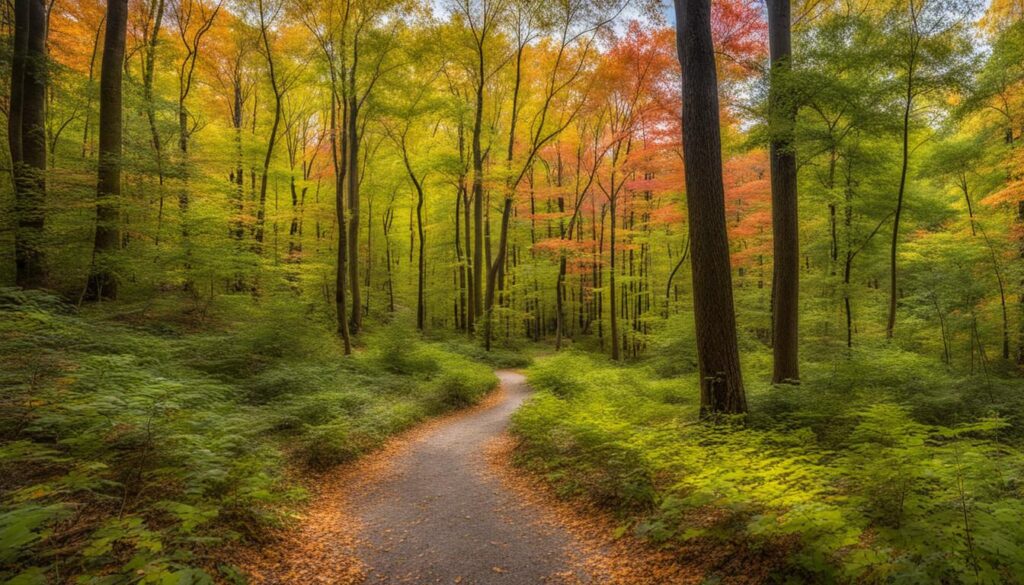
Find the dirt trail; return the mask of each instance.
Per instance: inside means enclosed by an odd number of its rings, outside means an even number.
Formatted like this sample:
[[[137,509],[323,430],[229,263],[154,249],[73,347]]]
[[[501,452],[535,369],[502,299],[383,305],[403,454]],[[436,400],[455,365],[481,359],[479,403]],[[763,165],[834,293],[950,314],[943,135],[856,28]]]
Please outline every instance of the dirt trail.
[[[587,576],[571,566],[572,536],[541,521],[541,512],[520,500],[489,472],[485,447],[504,433],[510,417],[530,393],[522,375],[511,371],[498,371],[503,390],[484,407],[429,428],[391,456],[390,469],[364,492],[350,496],[350,513],[359,520],[361,533],[355,552],[363,563],[367,583],[537,584],[567,581],[588,582]]]

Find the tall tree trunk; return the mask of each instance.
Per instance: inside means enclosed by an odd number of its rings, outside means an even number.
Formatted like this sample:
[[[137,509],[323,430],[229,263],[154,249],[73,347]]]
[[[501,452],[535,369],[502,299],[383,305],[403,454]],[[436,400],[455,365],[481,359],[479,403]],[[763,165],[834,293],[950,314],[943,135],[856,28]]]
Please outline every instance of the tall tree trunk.
[[[234,191],[234,211],[235,215],[230,224],[233,238],[238,241],[242,240],[244,233],[244,177],[242,139],[242,110],[243,106],[242,83],[240,69],[240,62],[236,66],[235,77],[233,81],[233,96],[232,123],[234,130],[234,135],[236,167],[233,173]]]
[[[462,205],[464,185],[460,178],[459,186],[457,188],[454,221],[455,230],[454,235],[454,242],[456,257],[457,270],[456,285],[458,289],[456,304],[456,329],[467,329],[466,316],[466,269],[463,258],[461,239]]]
[[[746,412],[747,407],[740,366],[732,292],[730,257],[725,214],[716,69],[710,22],[710,0],[674,0],[677,23],[677,47],[682,68],[682,110],[685,177],[688,209],[696,332],[701,391],[701,414]]]
[[[615,191],[615,177],[613,172],[610,183],[612,192],[609,198],[610,226],[610,245],[609,252],[610,256],[609,273],[609,303],[611,348],[613,360],[620,360],[620,342],[618,332],[618,314],[619,308],[616,304],[616,259],[617,255],[616,246],[616,203],[617,195]]]
[[[912,55],[908,71],[902,125],[902,156],[901,173],[897,197],[897,203],[894,216],[890,252],[890,282],[888,318],[886,330],[886,337],[890,339],[893,337],[896,318],[897,300],[897,252],[899,237],[899,230],[908,171],[910,151],[909,146],[910,118],[913,105],[914,87],[915,62]]]
[[[418,237],[419,241],[418,258],[417,299],[417,328],[422,332],[425,328],[425,273],[426,269],[425,254],[425,233],[423,219],[424,193],[421,182],[415,182],[417,193],[417,203],[416,212]]]
[[[122,79],[126,37],[127,15],[127,0],[108,0],[104,46],[101,70],[99,129],[99,152],[96,218],[93,259],[85,297],[92,300],[115,299],[118,291],[118,282],[110,263],[110,255],[120,247],[119,221],[120,217],[119,200],[121,191],[122,139]]]
[[[478,56],[478,73],[479,77],[476,89],[476,101],[471,145],[473,170],[472,196],[474,231],[473,235],[472,270],[474,315],[483,315],[482,291],[483,287],[483,264],[484,252],[483,248],[484,232],[483,207],[483,160],[481,146],[481,138],[484,97],[485,73],[483,48],[481,45]]]
[[[475,263],[474,259],[476,256],[472,250],[471,209],[469,193],[463,188],[463,227],[466,258],[467,282],[467,334],[472,335],[475,330],[475,323],[478,312],[476,308],[476,302],[474,299],[474,285]]]
[[[507,248],[509,221],[512,211],[512,198],[510,194],[505,198],[503,208],[499,239],[498,254],[489,268],[487,281],[485,305],[485,346],[488,352],[491,348],[491,338],[495,292],[499,273],[504,265]]]
[[[351,344],[347,313],[347,293],[346,272],[347,252],[346,221],[344,203],[345,168],[344,159],[344,147],[339,153],[339,142],[344,143],[344,139],[339,140],[339,130],[337,120],[337,110],[339,105],[336,88],[337,84],[335,70],[331,65],[332,96],[331,103],[330,124],[332,161],[335,173],[335,186],[336,220],[338,228],[337,243],[337,260],[335,286],[335,299],[337,330],[342,337],[345,355],[349,355],[351,351]]]
[[[46,144],[45,111],[47,69],[46,42],[46,9],[42,0],[28,0],[28,35],[22,78],[20,124],[20,162],[15,173],[17,210],[16,251],[16,275],[18,286],[33,287],[41,285],[45,276],[43,247],[44,207],[46,192]]]
[[[1019,310],[1020,315],[1018,321],[1018,334],[1016,356],[1016,362],[1018,366],[1024,366],[1024,279],[1020,280],[1020,290],[1018,298]],[[1024,199],[1018,201],[1017,220],[1018,229],[1024,228]],[[1024,237],[1019,241],[1019,258],[1024,261]]]
[[[792,137],[797,110],[786,84],[791,65],[790,0],[768,0],[768,17],[771,67],[770,130],[772,215],[774,263],[773,268],[773,348],[774,364],[772,382],[776,384],[799,381],[798,348],[799,274],[799,238],[796,159]]]
[[[393,259],[390,237],[391,230],[393,223],[394,211],[389,203],[383,222],[383,232],[385,240],[386,275],[387,281],[386,283],[388,296],[388,311],[393,314],[395,310],[394,298],[393,275],[392,269]]]
[[[10,151],[15,174],[15,189],[17,189],[17,175],[20,171],[20,166],[22,162],[22,114],[25,70],[28,51],[28,42],[30,31],[30,5],[32,0],[14,0],[14,23],[8,121],[8,138]]]
[[[274,110],[274,117],[262,168],[259,197],[256,221],[255,238],[258,250],[262,253],[262,244],[264,240],[264,231],[266,208],[266,198],[268,182],[269,168],[273,155],[282,113],[282,106],[283,92],[279,86],[268,33],[269,23],[264,22],[263,4],[260,0],[259,12],[261,36],[268,68],[269,78],[275,101]],[[254,103],[254,111],[253,116],[255,125],[256,112]]]
[[[349,103],[346,134],[348,138],[348,169],[347,173],[349,214],[348,243],[349,258],[348,262],[349,278],[351,289],[351,310],[350,329],[353,334],[359,333],[362,325],[362,310],[359,274],[359,234],[360,222],[359,169],[359,151],[360,135],[358,125],[359,106],[355,94],[355,74],[358,53],[349,71],[350,80],[348,94]]]

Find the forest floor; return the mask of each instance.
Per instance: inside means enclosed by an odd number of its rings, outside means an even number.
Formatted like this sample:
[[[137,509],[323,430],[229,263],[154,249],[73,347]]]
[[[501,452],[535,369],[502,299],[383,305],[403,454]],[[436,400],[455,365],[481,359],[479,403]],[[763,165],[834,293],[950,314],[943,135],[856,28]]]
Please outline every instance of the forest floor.
[[[285,532],[269,547],[244,551],[240,563],[257,583],[452,583],[456,584],[619,583],[698,583],[701,576],[675,564],[670,558],[640,544],[631,537],[614,539],[614,520],[597,511],[558,501],[545,485],[510,465],[513,445],[505,431],[510,417],[531,392],[522,374],[498,370],[501,387],[475,407],[424,424],[391,440],[385,448],[352,464],[341,466],[312,482],[313,498],[297,526]]]

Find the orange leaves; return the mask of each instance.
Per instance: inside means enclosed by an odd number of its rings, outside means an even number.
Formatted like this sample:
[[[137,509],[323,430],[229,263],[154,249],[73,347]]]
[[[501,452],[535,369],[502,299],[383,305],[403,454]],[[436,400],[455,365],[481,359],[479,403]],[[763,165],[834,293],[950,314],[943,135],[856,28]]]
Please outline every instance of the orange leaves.
[[[653,225],[680,225],[684,223],[686,218],[681,205],[671,204],[653,210],[650,215],[650,223]]]
[[[99,68],[99,54],[94,55],[94,46],[97,40],[103,41],[98,35],[103,23],[105,12],[105,2],[97,0],[60,0],[50,12],[48,41],[51,56],[58,62],[80,74],[88,77],[91,65],[98,76]]]
[[[563,253],[569,255],[591,253],[596,250],[597,244],[592,240],[586,240],[580,241],[557,238],[549,238],[537,242],[532,248],[535,252],[543,254],[549,254],[553,256],[557,256]]]
[[[1024,200],[1024,181],[1017,181],[1010,183],[1004,188],[982,199],[983,204],[991,206],[1016,205],[1019,201]]]
[[[733,262],[739,266],[749,265],[770,251],[771,237],[771,213],[769,164],[767,151],[756,150],[728,159],[723,166],[727,220],[730,238],[739,248],[732,256]]]
[[[754,0],[733,0],[726,2],[712,2],[712,33],[717,51],[719,55],[718,62],[720,73],[724,78],[735,79],[749,76],[755,72],[758,63],[767,56],[767,23],[762,19],[760,3]]]

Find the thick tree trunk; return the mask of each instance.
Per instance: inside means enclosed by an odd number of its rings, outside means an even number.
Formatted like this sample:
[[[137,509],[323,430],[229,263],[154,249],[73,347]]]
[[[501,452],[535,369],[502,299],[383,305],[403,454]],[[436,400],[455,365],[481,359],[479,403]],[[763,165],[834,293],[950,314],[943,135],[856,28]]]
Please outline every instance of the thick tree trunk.
[[[92,266],[86,290],[86,298],[97,300],[105,298],[115,299],[118,291],[118,282],[109,260],[111,253],[120,248],[119,209],[122,143],[122,79],[126,37],[127,13],[127,0],[108,0],[104,46],[101,74],[99,126],[99,154],[95,236]]]
[[[33,0],[14,0],[14,23],[8,121],[8,133],[9,147],[16,178],[22,159],[22,112],[24,89],[24,78],[28,48],[28,42],[30,31],[30,4]]]
[[[491,339],[493,315],[493,308],[498,277],[505,260],[507,245],[509,222],[512,211],[512,196],[507,196],[504,202],[499,239],[498,256],[490,266],[488,272],[486,292],[484,321],[485,331],[485,346],[488,352],[491,348]]]
[[[479,77],[476,92],[476,101],[472,134],[471,151],[473,167],[472,199],[474,228],[473,237],[472,265],[473,301],[475,315],[483,315],[482,293],[483,289],[484,226],[483,213],[483,160],[481,146],[481,139],[485,78],[483,50],[481,46],[479,53],[478,73]]]
[[[46,9],[42,0],[28,0],[28,37],[22,77],[20,124],[20,163],[15,173],[17,210],[16,251],[16,274],[18,286],[34,287],[42,285],[45,275],[43,248],[44,208],[46,193],[46,163],[47,153],[45,119],[46,81],[47,77],[46,34]]]
[[[349,226],[347,235],[349,256],[348,265],[351,294],[351,306],[350,329],[353,334],[358,334],[362,326],[362,313],[361,290],[359,276],[359,238],[360,216],[359,175],[359,145],[360,141],[358,123],[358,103],[354,94],[355,90],[354,79],[356,65],[354,61],[350,72],[349,101],[346,136],[348,137],[348,167],[347,176],[348,186]]]
[[[798,382],[799,240],[796,158],[792,136],[796,115],[796,106],[784,85],[791,66],[790,0],[768,0],[768,15],[770,51],[772,75],[770,105],[772,222],[773,232],[773,351],[774,363],[772,383]]]
[[[747,408],[740,366],[732,292],[731,271],[724,202],[716,68],[710,23],[710,0],[675,0],[677,24],[677,47],[682,68],[682,110],[685,177],[688,208],[696,333],[701,390],[701,411],[704,415],[745,412]]]
[[[338,101],[336,97],[336,80],[334,71],[332,66],[331,70],[332,94],[330,120],[330,134],[332,158],[332,163],[335,173],[335,187],[336,221],[338,229],[337,240],[337,260],[335,286],[335,302],[337,331],[342,337],[345,355],[349,355],[351,351],[351,344],[347,312],[346,264],[347,256],[346,220],[344,202],[345,169],[344,158],[344,148],[339,154],[339,142],[337,118]]]

